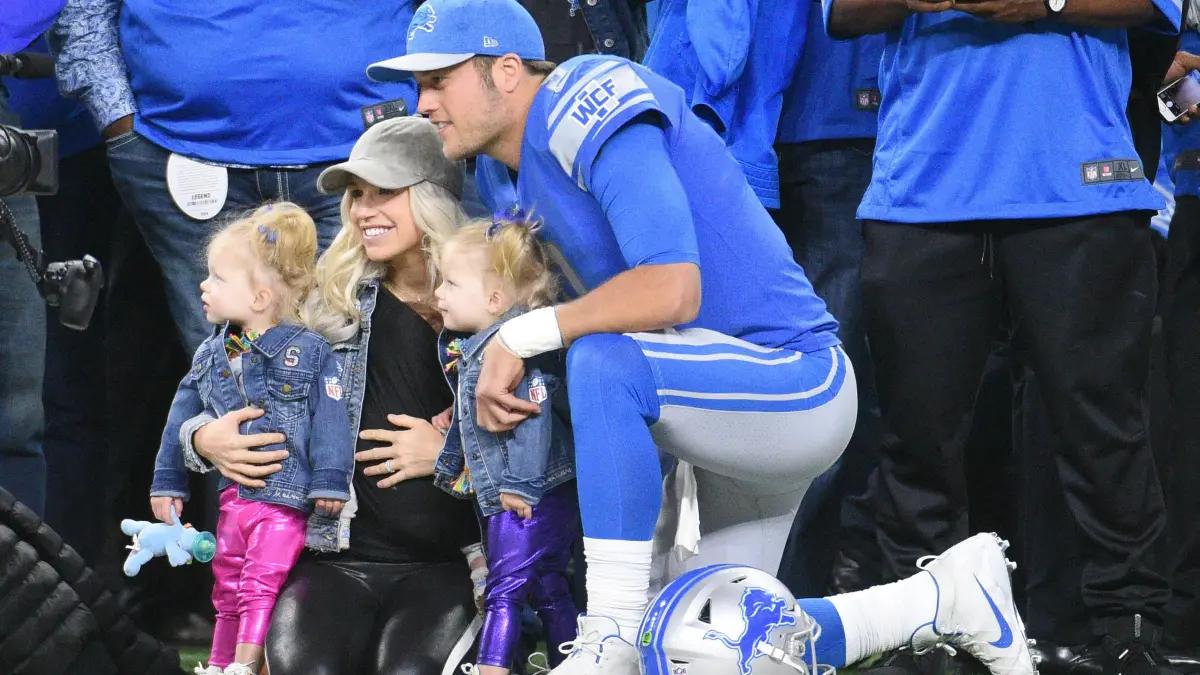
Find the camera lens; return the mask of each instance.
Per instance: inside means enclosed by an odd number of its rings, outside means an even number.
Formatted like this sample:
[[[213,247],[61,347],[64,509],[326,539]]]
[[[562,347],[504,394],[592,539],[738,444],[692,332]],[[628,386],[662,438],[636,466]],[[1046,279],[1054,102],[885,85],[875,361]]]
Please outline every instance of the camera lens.
[[[0,125],[0,196],[4,196],[16,194],[28,188],[40,172],[40,158],[34,141],[25,135],[7,126]]]

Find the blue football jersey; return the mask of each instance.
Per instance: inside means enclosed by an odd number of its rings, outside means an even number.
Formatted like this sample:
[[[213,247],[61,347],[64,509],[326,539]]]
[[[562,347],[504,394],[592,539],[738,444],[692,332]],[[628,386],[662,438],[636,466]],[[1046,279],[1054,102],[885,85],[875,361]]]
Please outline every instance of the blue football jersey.
[[[1131,73],[1127,28],[1080,27],[1049,19],[1020,24],[995,23],[954,10],[937,13],[913,13],[901,26],[887,33],[879,77],[882,99],[872,181],[857,214],[864,219],[913,223],[1002,219],[1034,219],[1081,216],[1129,210],[1157,210],[1164,203],[1146,179],[1125,113],[1130,93]],[[1152,0],[1161,13],[1151,29],[1177,30],[1181,16],[1179,0]],[[827,21],[835,0],[824,0]]]
[[[516,192],[521,206],[544,220],[544,236],[555,249],[568,284],[577,294],[592,289],[619,273],[641,264],[698,263],[702,282],[702,304],[696,321],[683,327],[707,328],[763,346],[812,351],[837,344],[836,323],[794,259],[785,239],[755,195],[719,136],[690,111],[681,88],[629,60],[607,56],[579,56],[564,63],[546,79],[534,100],[526,125]],[[693,223],[644,223],[644,230],[617,237],[600,202],[589,192],[592,166],[606,141],[627,123],[648,114],[664,129],[666,148],[688,199]],[[623,158],[632,177],[639,171],[639,156]]]

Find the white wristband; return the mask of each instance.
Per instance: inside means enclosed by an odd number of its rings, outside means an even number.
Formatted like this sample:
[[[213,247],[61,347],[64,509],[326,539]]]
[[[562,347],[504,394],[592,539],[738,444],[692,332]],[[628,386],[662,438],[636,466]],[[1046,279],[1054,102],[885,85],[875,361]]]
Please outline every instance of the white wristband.
[[[527,358],[563,348],[563,342],[554,307],[542,307],[509,320],[500,327],[498,334],[503,344],[516,355],[522,358]]]

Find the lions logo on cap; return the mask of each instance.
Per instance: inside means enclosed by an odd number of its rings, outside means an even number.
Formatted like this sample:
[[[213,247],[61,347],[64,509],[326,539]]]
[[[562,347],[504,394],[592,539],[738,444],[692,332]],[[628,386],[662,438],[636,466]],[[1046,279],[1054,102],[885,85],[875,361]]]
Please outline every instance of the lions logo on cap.
[[[437,21],[437,17],[435,11],[428,3],[420,7],[416,12],[411,23],[407,38],[408,42],[412,40],[417,30],[421,30],[429,33],[433,32]]]

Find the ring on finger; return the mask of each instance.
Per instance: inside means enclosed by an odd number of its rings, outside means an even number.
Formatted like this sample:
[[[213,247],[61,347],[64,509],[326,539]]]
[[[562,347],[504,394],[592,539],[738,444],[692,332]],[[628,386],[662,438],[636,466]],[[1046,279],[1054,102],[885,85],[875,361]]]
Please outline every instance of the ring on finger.
[[[389,474],[394,473],[398,470],[394,467],[392,459],[388,459],[384,464],[385,469]]]

